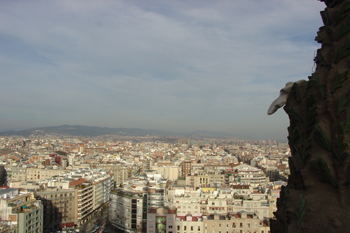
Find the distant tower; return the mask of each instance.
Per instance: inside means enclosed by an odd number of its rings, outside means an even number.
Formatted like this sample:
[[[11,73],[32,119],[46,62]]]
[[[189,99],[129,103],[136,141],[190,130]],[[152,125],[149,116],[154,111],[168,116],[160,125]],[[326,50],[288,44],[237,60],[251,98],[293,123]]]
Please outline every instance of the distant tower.
[[[187,175],[191,174],[191,161],[184,161],[182,164],[182,177],[186,177]]]

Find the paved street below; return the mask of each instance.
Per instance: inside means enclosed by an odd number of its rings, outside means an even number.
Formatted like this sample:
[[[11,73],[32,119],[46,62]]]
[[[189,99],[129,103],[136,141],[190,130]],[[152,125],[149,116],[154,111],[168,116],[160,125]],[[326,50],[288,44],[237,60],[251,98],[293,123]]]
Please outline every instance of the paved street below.
[[[91,215],[94,215],[84,224],[78,228],[81,231],[79,232],[88,233],[99,232],[103,232],[103,231],[108,220],[108,216],[109,210],[108,205],[101,211],[97,211]]]

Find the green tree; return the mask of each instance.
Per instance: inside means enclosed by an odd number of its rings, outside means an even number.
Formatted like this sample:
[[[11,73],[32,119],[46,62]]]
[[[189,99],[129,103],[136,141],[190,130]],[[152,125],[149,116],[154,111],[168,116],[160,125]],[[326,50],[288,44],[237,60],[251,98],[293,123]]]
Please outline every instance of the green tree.
[[[278,210],[274,213],[277,220],[271,220],[271,232],[348,232],[350,228],[350,160],[349,155],[350,149],[348,143],[350,139],[350,82],[349,78],[350,56],[350,0],[322,0],[326,5],[326,9],[320,13],[324,24],[317,33],[315,40],[321,44],[314,59],[316,66],[315,72],[310,76],[308,82],[294,84],[284,109],[289,116],[290,122],[288,140],[292,155],[289,161],[291,174],[289,178],[287,186],[282,188],[277,204]]]

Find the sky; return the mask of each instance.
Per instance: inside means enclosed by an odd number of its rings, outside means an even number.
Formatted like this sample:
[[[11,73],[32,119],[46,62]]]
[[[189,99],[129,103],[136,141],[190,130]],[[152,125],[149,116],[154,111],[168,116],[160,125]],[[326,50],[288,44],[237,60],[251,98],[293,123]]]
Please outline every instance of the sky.
[[[289,120],[287,114],[281,109],[271,116],[266,115],[267,109],[287,82],[305,79],[313,72],[315,51],[321,46],[314,41],[319,27],[323,26],[319,12],[325,8],[324,4],[315,0],[215,0],[67,0],[11,0],[0,0],[0,131],[67,124],[76,125],[154,129],[181,132],[204,130],[225,132],[244,137],[262,139],[287,140]]]

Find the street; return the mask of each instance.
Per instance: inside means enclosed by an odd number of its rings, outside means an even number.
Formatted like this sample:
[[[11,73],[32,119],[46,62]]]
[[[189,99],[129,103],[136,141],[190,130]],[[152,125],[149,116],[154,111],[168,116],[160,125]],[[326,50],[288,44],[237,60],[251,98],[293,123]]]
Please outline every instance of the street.
[[[79,229],[79,232],[88,233],[94,233],[94,232],[98,233],[103,232],[106,224],[108,220],[109,209],[107,205],[102,211],[97,211],[94,213],[93,214],[92,218],[90,219],[84,224],[78,228],[76,229]]]

